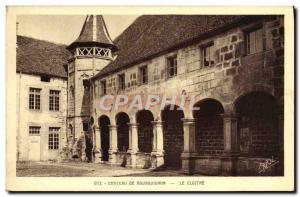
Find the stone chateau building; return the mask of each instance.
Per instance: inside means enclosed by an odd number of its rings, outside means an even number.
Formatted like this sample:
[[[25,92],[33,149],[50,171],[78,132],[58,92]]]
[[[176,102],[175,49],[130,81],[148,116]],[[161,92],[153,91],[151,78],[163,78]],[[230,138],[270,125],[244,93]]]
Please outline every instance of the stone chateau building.
[[[122,34],[112,41],[102,16],[88,15],[78,38],[68,46],[48,42],[22,36],[17,37],[17,102],[18,106],[17,117],[17,157],[19,161],[76,160],[138,168],[174,168],[188,174],[199,173],[209,175],[283,175],[283,120],[284,98],[284,20],[283,16],[177,15],[147,15],[137,18]],[[115,109],[112,98],[105,104],[112,109],[106,110],[100,109],[101,99],[106,95],[126,95],[130,97],[149,94],[166,95],[168,105],[162,109],[156,104],[147,109],[129,109],[125,106]],[[200,108],[196,110],[182,109],[177,101],[172,99],[173,95],[186,97],[189,104]],[[267,159],[273,159],[280,162],[264,172],[259,165]]]

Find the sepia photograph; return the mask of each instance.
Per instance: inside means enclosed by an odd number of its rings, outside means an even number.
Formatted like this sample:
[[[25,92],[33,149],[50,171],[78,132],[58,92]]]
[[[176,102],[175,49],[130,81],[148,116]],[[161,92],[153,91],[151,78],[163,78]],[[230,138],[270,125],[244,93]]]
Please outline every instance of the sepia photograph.
[[[120,185],[137,187],[147,185],[153,187],[184,185],[193,185],[197,191],[209,183],[205,178],[233,178],[237,184],[240,178],[252,178],[256,180],[267,178],[283,180],[288,176],[293,183],[294,168],[286,167],[293,165],[293,151],[286,151],[293,148],[293,113],[286,114],[287,110],[293,109],[293,89],[287,87],[287,83],[294,84],[293,73],[287,76],[294,68],[292,53],[286,53],[286,50],[293,51],[293,47],[287,48],[287,37],[293,38],[293,16],[293,7],[282,7],[287,12],[261,13],[226,14],[218,12],[208,14],[200,12],[180,13],[123,12],[111,14],[107,12],[73,13],[64,14],[59,10],[59,14],[23,13],[13,12],[15,20],[9,24],[15,33],[8,36],[16,41],[13,46],[15,66],[10,74],[16,77],[8,84],[14,87],[14,118],[10,120],[15,130],[10,134],[14,148],[9,150],[8,164],[14,163],[12,171],[16,179],[43,180],[47,178],[57,178],[88,177],[93,179],[93,185],[102,186],[108,191]],[[168,177],[175,181],[170,182],[163,177]],[[286,56],[290,57],[288,65]]]

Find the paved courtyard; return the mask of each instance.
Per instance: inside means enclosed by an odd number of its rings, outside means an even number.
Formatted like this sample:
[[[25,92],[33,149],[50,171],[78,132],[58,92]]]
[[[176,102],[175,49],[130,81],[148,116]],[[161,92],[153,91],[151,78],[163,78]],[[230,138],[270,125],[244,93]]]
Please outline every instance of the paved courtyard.
[[[103,177],[107,176],[111,177],[112,176],[116,177],[121,176],[186,176],[178,171],[180,170],[168,169],[151,170],[149,169],[137,169],[127,168],[116,166],[110,166],[106,164],[85,163],[79,162],[64,162],[60,163],[46,162],[17,162],[17,176],[32,177],[93,177]]]

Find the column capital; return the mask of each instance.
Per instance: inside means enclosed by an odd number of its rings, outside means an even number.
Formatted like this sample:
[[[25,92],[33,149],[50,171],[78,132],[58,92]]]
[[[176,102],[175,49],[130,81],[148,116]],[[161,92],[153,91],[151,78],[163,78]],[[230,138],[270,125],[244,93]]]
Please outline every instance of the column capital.
[[[117,125],[109,125],[108,127],[111,129],[117,129]]]
[[[221,117],[224,119],[237,119],[238,118],[238,114],[236,113],[225,113],[221,114]]]
[[[182,120],[184,124],[195,124],[195,121],[197,121],[193,118],[183,118],[180,120]]]
[[[162,126],[163,125],[163,121],[151,121],[151,122],[153,125]]]
[[[95,131],[100,131],[100,128],[99,127],[95,127]]]
[[[138,127],[139,123],[127,123],[128,126],[134,127]]]

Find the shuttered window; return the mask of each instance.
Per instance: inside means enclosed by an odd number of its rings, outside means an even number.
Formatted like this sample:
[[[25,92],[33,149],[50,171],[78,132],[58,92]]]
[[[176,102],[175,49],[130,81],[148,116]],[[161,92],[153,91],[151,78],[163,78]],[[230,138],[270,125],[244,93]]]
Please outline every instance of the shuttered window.
[[[260,29],[257,29],[247,32],[246,37],[246,50],[247,54],[252,54],[260,52],[264,51],[263,50],[263,33],[262,28],[258,28]]]
[[[119,90],[125,90],[125,74],[121,74],[118,76],[119,80],[118,83],[119,81]]]
[[[148,73],[147,64],[146,66],[140,67],[139,70],[139,79],[141,84],[149,83],[148,82]]]
[[[167,64],[168,78],[169,78],[173,77],[177,75],[177,57],[176,55],[168,58],[167,59]]]
[[[202,62],[203,67],[207,67],[214,66],[214,50],[213,48],[214,44],[212,43],[208,45],[203,47],[202,50],[203,64]]]

